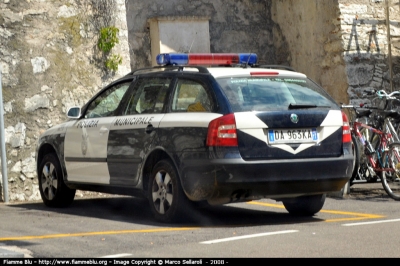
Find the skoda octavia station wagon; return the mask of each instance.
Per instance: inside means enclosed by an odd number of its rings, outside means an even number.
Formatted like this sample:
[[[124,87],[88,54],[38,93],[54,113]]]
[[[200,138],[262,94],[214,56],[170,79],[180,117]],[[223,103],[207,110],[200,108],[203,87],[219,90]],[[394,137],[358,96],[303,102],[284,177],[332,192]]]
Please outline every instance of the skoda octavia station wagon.
[[[313,216],[322,209],[327,193],[340,191],[352,174],[353,160],[350,131],[347,118],[338,105],[322,88],[306,76],[287,67],[258,65],[256,54],[158,54],[157,59],[159,66],[133,71],[102,89],[82,107],[72,107],[67,111],[68,121],[49,129],[39,137],[36,154],[39,188],[44,204],[53,207],[67,206],[73,202],[76,189],[126,195],[147,197],[150,208],[156,219],[163,222],[177,221],[199,202],[217,205],[267,198],[282,202],[289,214]]]

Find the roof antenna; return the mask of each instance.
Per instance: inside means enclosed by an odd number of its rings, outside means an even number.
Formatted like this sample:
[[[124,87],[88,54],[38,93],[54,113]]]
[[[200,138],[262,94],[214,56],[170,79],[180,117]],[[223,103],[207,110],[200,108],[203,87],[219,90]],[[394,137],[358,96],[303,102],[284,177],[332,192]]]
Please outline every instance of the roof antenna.
[[[192,43],[188,52],[189,54],[190,52],[194,42],[194,38],[192,42]]]
[[[252,54],[253,53],[249,53],[249,56],[247,60],[246,64],[244,68],[248,68],[250,59]]]

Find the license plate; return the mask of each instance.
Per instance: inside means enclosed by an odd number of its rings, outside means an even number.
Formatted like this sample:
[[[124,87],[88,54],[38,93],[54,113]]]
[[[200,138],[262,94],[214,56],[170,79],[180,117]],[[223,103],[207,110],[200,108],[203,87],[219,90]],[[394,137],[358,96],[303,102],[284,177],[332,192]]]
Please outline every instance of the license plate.
[[[318,140],[318,136],[316,128],[312,128],[310,129],[282,129],[268,130],[268,140],[270,144],[285,143],[310,143],[317,142]]]

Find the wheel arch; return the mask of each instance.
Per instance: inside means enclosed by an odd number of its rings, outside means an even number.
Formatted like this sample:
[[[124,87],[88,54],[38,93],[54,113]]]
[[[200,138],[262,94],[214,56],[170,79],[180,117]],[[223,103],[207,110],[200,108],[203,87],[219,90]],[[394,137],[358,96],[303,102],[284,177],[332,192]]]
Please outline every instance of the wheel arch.
[[[38,150],[36,158],[36,165],[37,173],[39,173],[39,168],[42,161],[45,155],[50,153],[54,153],[60,163],[62,172],[63,172],[64,180],[66,179],[66,169],[63,160],[61,160],[56,148],[52,145],[48,143],[43,143]]]
[[[143,189],[144,191],[148,191],[148,182],[154,166],[158,161],[166,159],[170,160],[177,171],[179,179],[181,178],[180,175],[180,171],[179,173],[178,168],[175,161],[172,156],[163,149],[159,148],[154,150],[147,156],[147,157],[142,169],[142,177]]]

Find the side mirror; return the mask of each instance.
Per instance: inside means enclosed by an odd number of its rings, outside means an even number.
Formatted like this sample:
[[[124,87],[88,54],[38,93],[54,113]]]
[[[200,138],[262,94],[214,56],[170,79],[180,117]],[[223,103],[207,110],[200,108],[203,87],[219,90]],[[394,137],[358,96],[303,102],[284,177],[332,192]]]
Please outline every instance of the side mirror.
[[[70,108],[69,108],[67,112],[67,116],[68,118],[77,119],[81,116],[81,108],[79,107],[72,107]]]

